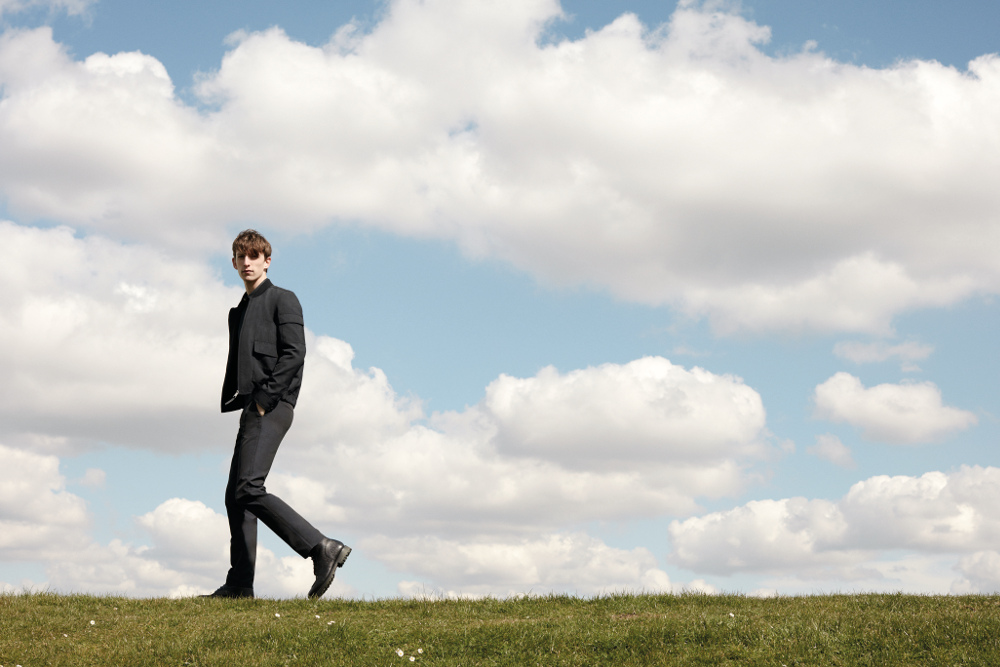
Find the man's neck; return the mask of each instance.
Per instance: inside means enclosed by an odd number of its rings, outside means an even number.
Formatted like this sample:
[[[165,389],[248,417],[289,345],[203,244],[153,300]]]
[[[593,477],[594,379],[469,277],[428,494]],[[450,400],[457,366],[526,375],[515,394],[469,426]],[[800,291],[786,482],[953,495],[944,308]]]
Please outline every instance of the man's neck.
[[[263,282],[267,280],[267,276],[266,271],[262,276],[252,283],[245,281],[245,288],[248,295],[252,294]]]

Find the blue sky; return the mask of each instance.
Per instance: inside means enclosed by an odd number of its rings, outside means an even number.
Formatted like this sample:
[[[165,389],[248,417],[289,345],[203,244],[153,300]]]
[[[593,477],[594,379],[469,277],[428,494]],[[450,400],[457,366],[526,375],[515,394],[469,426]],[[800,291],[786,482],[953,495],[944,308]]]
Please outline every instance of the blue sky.
[[[701,589],[791,593],[854,589],[942,592],[994,591],[999,582],[997,438],[997,229],[995,100],[1000,86],[992,3],[832,3],[563,2],[521,0],[499,14],[490,2],[174,3],[167,7],[81,1],[0,4],[0,153],[7,282],[27,295],[8,295],[3,340],[11,381],[0,444],[14,464],[0,508],[10,539],[0,545],[0,580],[5,586],[180,595],[211,589],[225,574],[222,492],[235,423],[212,410],[221,378],[225,309],[239,298],[239,282],[228,263],[228,239],[245,226],[258,226],[275,244],[272,280],[298,293],[315,340],[306,373],[316,378],[269,484],[330,533],[357,547],[333,593],[351,596]],[[257,592],[294,597],[309,569],[268,533]],[[71,535],[56,548],[46,536]]]

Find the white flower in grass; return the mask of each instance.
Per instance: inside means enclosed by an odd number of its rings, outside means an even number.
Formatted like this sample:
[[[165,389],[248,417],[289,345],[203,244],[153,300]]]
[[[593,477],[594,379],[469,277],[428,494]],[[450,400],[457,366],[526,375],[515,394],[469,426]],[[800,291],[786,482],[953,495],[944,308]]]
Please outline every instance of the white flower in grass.
[[[730,612],[729,615],[729,617],[734,618],[735,614]]]
[[[280,614],[278,613],[276,613],[274,614],[276,618],[280,618]]]
[[[327,625],[331,625],[335,623],[335,621],[331,621],[327,623],[329,624]]]
[[[320,615],[315,615],[316,620],[317,619],[320,619]]]
[[[412,662],[416,661],[414,656],[410,656],[409,660]]]
[[[397,649],[397,651],[396,652],[399,657],[403,657],[404,655],[404,651],[401,649]]]
[[[418,648],[417,651],[420,654],[424,653],[422,648]]]
[[[90,625],[94,625],[96,624],[94,620],[91,620],[90,623]]]

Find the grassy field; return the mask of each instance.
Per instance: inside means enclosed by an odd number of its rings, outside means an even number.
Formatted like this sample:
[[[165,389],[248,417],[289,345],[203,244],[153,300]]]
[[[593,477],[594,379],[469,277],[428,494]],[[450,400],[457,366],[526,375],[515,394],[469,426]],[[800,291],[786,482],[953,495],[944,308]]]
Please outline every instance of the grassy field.
[[[246,667],[270,665],[737,665],[1000,665],[1000,596],[920,596],[873,594],[761,599],[722,595],[620,595],[589,599],[560,596],[452,601],[398,600],[363,601],[151,599],[26,594],[0,596],[0,664],[4,667],[76,666],[218,665]]]

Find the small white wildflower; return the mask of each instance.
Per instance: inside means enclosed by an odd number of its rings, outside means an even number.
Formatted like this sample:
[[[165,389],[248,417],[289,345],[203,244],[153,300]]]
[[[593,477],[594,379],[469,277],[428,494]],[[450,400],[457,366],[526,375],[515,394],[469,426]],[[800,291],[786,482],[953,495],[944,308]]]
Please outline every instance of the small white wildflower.
[[[732,614],[730,611],[729,616],[729,617],[733,618],[735,616],[733,612]]]
[[[420,654],[424,653],[422,648],[418,648],[417,652]]]
[[[69,635],[64,633],[63,636],[65,637],[69,637],[67,636]],[[1,665],[0,667],[2,667]]]
[[[280,618],[280,614],[279,613],[275,613],[275,617],[278,618]]]
[[[404,653],[402,649],[397,649],[397,651],[396,652],[399,657],[403,657]]]
[[[410,656],[409,660],[412,662],[416,661],[414,656]]]
[[[329,624],[327,625],[331,625],[335,623],[335,621],[331,621],[327,623]]]
[[[316,620],[317,619],[320,619],[320,615],[315,615]]]
[[[90,625],[94,625],[96,624],[94,620],[91,620],[90,623]]]

